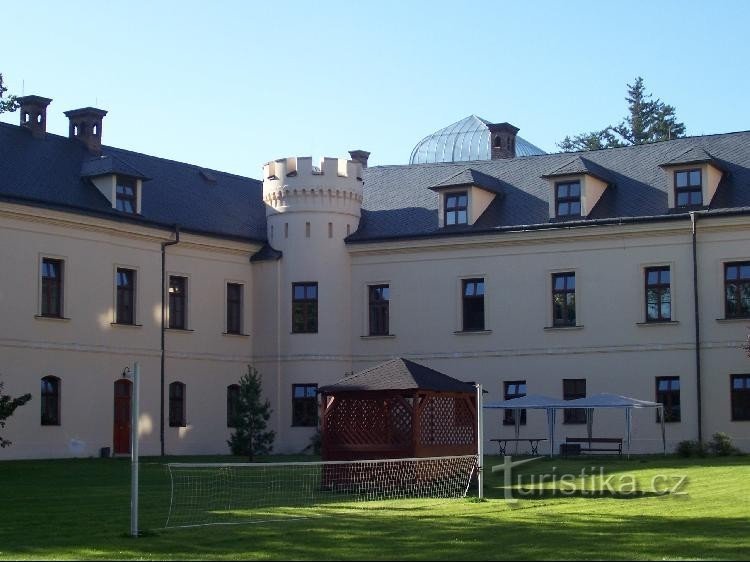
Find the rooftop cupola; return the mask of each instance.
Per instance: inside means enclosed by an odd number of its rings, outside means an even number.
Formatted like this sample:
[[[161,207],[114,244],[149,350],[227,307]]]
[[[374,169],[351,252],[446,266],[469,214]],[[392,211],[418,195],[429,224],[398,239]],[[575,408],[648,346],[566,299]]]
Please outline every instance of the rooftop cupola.
[[[35,138],[44,138],[46,134],[46,116],[47,106],[51,103],[51,99],[33,95],[29,95],[18,98],[20,105],[20,126],[29,130]]]
[[[101,153],[102,120],[107,113],[107,111],[91,107],[84,108],[67,111],[64,113],[69,119],[69,138],[74,138],[79,140],[84,143],[91,153],[97,155]]]
[[[371,153],[363,150],[353,150],[349,151],[350,157],[352,161],[359,162],[364,170],[368,167],[368,160]]]
[[[516,157],[516,137],[519,129],[509,123],[505,122],[504,123],[488,124],[487,126],[490,132],[491,154],[491,159],[507,159]]]

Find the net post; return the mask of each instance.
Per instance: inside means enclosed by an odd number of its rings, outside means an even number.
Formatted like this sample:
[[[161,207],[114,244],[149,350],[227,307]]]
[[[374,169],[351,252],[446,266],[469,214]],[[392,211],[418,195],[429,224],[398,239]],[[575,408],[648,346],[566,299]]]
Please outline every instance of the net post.
[[[478,488],[478,499],[482,500],[484,498],[483,481],[483,426],[483,406],[482,385],[478,383],[476,384],[477,394],[477,466]]]
[[[131,410],[131,530],[130,534],[134,537],[138,537],[138,517],[139,461],[139,399],[139,389],[140,367],[138,362],[135,361],[133,371],[133,400]]]

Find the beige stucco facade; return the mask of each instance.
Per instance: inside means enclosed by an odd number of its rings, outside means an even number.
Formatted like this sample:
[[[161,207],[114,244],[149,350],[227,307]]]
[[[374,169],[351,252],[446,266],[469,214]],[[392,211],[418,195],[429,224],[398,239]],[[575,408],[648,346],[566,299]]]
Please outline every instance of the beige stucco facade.
[[[264,169],[269,245],[283,253],[282,259],[250,262],[261,244],[183,233],[179,245],[167,247],[166,273],[188,277],[187,330],[165,332],[165,381],[186,383],[186,428],[165,427],[166,454],[227,453],[226,387],[239,379],[248,363],[258,368],[274,412],[271,419],[278,453],[299,453],[308,445],[315,428],[292,426],[292,384],[327,384],[355,371],[398,356],[410,358],[458,378],[483,383],[489,401],[503,400],[503,381],[525,380],[529,393],[561,397],[563,378],[586,378],[587,393],[612,392],[653,401],[657,376],[680,376],[682,421],[667,424],[668,447],[698,436],[691,221],[684,220],[348,244],[343,239],[357,229],[362,198],[361,169],[357,163],[327,158],[316,172],[306,159],[283,159]],[[10,395],[31,392],[35,399],[17,411],[2,434],[15,444],[0,451],[0,458],[94,456],[113,441],[113,386],[127,364],[141,362],[141,453],[159,454],[161,244],[174,238],[170,230],[0,202],[0,374]],[[740,348],[750,322],[724,320],[723,262],[750,260],[750,218],[746,217],[700,218],[697,222],[698,285],[701,346],[703,437],[725,430],[744,450],[750,450],[750,422],[730,421],[730,374],[750,372],[750,363]],[[672,323],[645,323],[644,267],[671,266]],[[40,319],[40,264],[43,257],[64,259],[64,319]],[[576,327],[552,328],[551,274],[571,271],[576,273]],[[318,333],[292,333],[291,316],[293,282],[318,282]],[[137,326],[114,325],[114,274],[119,265],[137,270]],[[477,277],[485,280],[485,331],[461,332],[461,279]],[[368,284],[390,285],[390,335],[368,336]],[[40,425],[39,380],[50,374],[62,380],[60,426]],[[660,449],[660,429],[651,410],[634,414],[633,450],[654,453]],[[243,284],[243,335],[226,335],[226,283]],[[622,436],[624,413],[596,413],[597,435]],[[486,439],[512,435],[496,411],[485,414]],[[530,411],[523,435],[545,436],[544,415]],[[557,423],[557,438],[584,434],[585,426]]]

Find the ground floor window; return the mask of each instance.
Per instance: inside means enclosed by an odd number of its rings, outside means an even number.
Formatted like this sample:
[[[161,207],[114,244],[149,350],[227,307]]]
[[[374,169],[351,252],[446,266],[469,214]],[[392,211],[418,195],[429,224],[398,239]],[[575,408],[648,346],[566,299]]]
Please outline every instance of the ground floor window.
[[[169,385],[169,423],[170,427],[186,427],[185,397],[186,395],[185,388],[185,384],[178,382],[174,382]]]
[[[61,382],[59,378],[52,376],[46,376],[41,379],[41,425],[60,425],[60,398]]]
[[[525,380],[518,381],[504,381],[504,399],[509,400],[526,396],[526,382]],[[505,425],[515,425],[515,411],[511,409],[505,409],[503,423]],[[520,425],[526,425],[526,410],[524,409],[520,411]]]
[[[318,420],[317,384],[294,384],[292,390],[292,426],[316,427]]]
[[[750,421],[750,375],[731,375],[731,399],[732,421]]]
[[[679,377],[673,376],[667,377],[656,377],[656,401],[663,404],[664,418],[664,422],[678,422],[681,420],[680,399],[680,381]],[[657,422],[661,421],[659,412],[657,409]]]
[[[586,397],[586,379],[563,379],[563,400],[573,400]],[[581,408],[566,408],[564,411],[564,418],[563,422],[566,424],[581,424],[586,423],[585,409]]]

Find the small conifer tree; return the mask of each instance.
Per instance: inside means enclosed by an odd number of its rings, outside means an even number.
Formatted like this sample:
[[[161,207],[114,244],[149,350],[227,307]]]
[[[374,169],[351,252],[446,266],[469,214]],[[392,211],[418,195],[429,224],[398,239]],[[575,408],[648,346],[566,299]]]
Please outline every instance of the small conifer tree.
[[[6,420],[12,415],[17,408],[24,405],[31,399],[31,395],[27,393],[19,397],[15,398],[3,393],[3,383],[0,381],[0,428],[4,428],[6,424]],[[11,445],[11,441],[4,439],[0,436],[0,448],[4,448]]]
[[[262,398],[262,378],[257,369],[248,364],[247,371],[240,380],[233,422],[234,430],[228,443],[232,454],[239,456],[247,456],[251,462],[256,455],[269,454],[272,450],[275,432],[267,429],[267,423],[272,412],[269,401]]]

